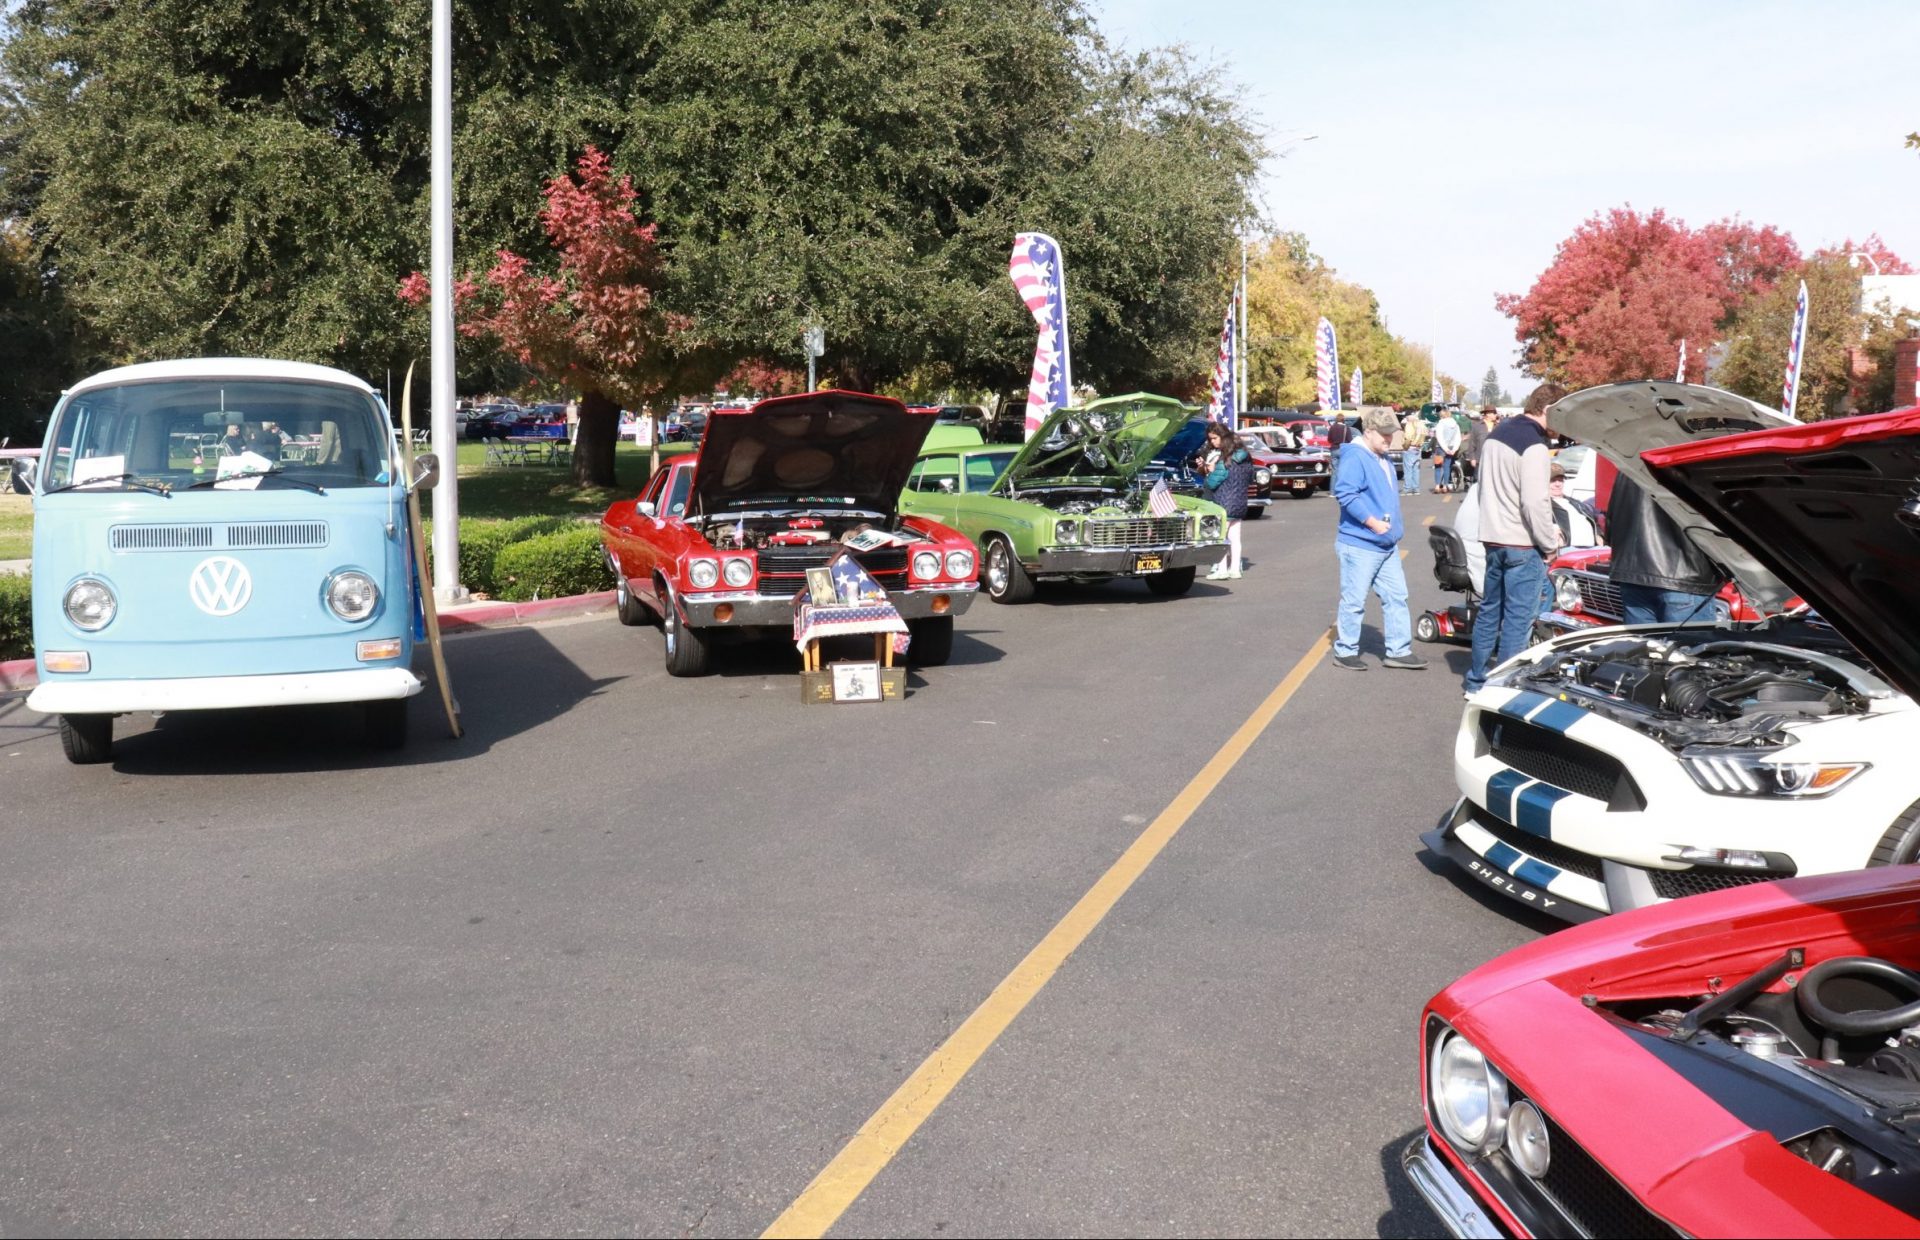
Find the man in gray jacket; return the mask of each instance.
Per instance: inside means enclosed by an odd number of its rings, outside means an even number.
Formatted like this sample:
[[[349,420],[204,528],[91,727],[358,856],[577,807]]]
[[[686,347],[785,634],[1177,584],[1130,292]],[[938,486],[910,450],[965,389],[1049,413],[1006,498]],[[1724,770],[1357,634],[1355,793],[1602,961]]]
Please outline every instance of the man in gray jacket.
[[[1496,646],[1503,660],[1530,646],[1533,623],[1539,612],[1547,560],[1562,543],[1549,496],[1551,463],[1546,426],[1546,410],[1565,393],[1558,384],[1542,384],[1529,395],[1522,416],[1510,418],[1489,435],[1481,448],[1477,492],[1480,541],[1485,545],[1486,563],[1483,595],[1473,631],[1472,658],[1463,686],[1469,694],[1483,687]]]

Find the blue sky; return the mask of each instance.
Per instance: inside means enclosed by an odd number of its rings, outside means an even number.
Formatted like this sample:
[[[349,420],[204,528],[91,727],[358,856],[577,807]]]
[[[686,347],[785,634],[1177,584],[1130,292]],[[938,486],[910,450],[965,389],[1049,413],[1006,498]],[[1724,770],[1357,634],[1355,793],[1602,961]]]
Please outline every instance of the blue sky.
[[[1275,227],[1301,231],[1340,274],[1374,289],[1394,332],[1435,346],[1440,367],[1475,382],[1494,364],[1517,399],[1533,384],[1511,368],[1516,349],[1510,322],[1492,307],[1495,293],[1525,291],[1580,221],[1611,206],[1660,207],[1694,225],[1733,215],[1782,227],[1806,250],[1877,231],[1896,252],[1920,267],[1920,155],[1902,144],[1920,123],[1920,3],[1617,3],[1561,7],[1540,3],[1261,3],[1242,0],[1088,0],[1106,36],[1132,49],[1180,43],[1228,76],[1276,148],[1309,134],[1267,170],[1264,205]]]

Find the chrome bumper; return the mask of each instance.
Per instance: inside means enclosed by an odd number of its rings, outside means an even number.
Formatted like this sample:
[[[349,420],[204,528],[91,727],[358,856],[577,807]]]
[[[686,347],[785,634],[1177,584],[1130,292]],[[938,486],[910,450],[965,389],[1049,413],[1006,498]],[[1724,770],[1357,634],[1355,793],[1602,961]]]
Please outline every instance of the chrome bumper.
[[[1479,1238],[1498,1240],[1507,1235],[1433,1147],[1429,1135],[1423,1132],[1408,1142],[1401,1152],[1401,1163],[1407,1177],[1450,1234],[1460,1240]]]
[[[768,596],[751,591],[723,592],[676,595],[675,600],[686,623],[691,626],[725,628],[792,627],[795,604],[790,596]],[[890,591],[887,598],[903,619],[912,620],[941,615],[959,616],[967,610],[979,590],[977,582],[962,585]],[[728,619],[720,621],[715,613],[722,604],[733,608]],[[935,602],[942,597],[947,601],[944,608],[936,609]]]
[[[1036,560],[1024,565],[1031,574],[1044,575],[1096,574],[1122,576],[1135,576],[1134,565],[1139,555],[1161,556],[1162,570],[1217,565],[1227,552],[1227,544],[1223,541],[1214,543],[1112,548],[1049,548],[1041,550]]]
[[[386,667],[294,674],[123,680],[66,679],[58,672],[45,677],[26,701],[29,709],[46,714],[116,714],[140,711],[177,711],[339,703],[398,699],[421,693],[423,683],[404,667]]]

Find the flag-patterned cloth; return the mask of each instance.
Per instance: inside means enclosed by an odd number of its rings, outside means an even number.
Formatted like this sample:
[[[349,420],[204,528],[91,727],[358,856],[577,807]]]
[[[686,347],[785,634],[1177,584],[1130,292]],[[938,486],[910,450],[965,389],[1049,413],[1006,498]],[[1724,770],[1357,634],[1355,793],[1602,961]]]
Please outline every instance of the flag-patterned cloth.
[[[1436,404],[1441,403],[1442,397],[1441,386],[1436,373],[1430,371],[1430,401]]]
[[[1018,233],[1015,238],[1008,275],[1040,328],[1031,370],[1025,421],[1026,434],[1030,437],[1053,411],[1071,403],[1070,355],[1064,287],[1064,268],[1057,241],[1042,233]]]
[[[1148,509],[1155,518],[1163,518],[1177,515],[1178,507],[1165,477],[1161,477],[1149,491],[1148,500]]]
[[[1233,427],[1237,424],[1235,383],[1236,329],[1236,298],[1230,298],[1219,342],[1215,366],[1211,377],[1209,402],[1207,414],[1209,419]]]
[[[1680,343],[1677,369],[1675,383],[1686,383],[1687,342],[1684,337]]]
[[[1802,357],[1808,316],[1808,295],[1805,281],[1800,281],[1783,385],[1782,412],[1790,419],[1796,417],[1795,409],[1800,378]]]
[[[1363,405],[1363,382],[1362,371],[1360,367],[1356,367],[1351,374],[1349,385],[1349,403],[1357,409]]]
[[[1326,317],[1319,318],[1315,336],[1315,359],[1317,382],[1317,397],[1323,408],[1333,410],[1341,409],[1337,339],[1334,327]]]
[[[910,630],[880,585],[848,554],[842,553],[829,565],[839,602],[829,606],[815,606],[804,589],[796,595],[793,629],[795,645],[803,651],[809,643],[824,637],[879,633],[892,633],[895,653],[906,653]]]

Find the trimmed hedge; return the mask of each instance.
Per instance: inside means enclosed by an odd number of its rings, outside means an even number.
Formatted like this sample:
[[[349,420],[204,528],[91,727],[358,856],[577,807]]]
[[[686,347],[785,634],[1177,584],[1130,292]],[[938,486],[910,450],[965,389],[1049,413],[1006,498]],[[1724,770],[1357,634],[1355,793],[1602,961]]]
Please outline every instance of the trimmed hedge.
[[[512,601],[526,601],[591,593],[613,589],[614,583],[606,561],[597,526],[572,523],[569,528],[510,542],[497,553],[492,566],[497,598]]]
[[[27,575],[0,574],[0,661],[28,658],[32,657],[31,580]]]
[[[597,544],[597,526],[589,526],[562,516],[530,516],[505,520],[461,520],[460,525],[460,581],[470,590],[503,599],[503,581],[496,572],[496,563],[501,552],[508,546],[528,539],[572,529],[594,530]]]

